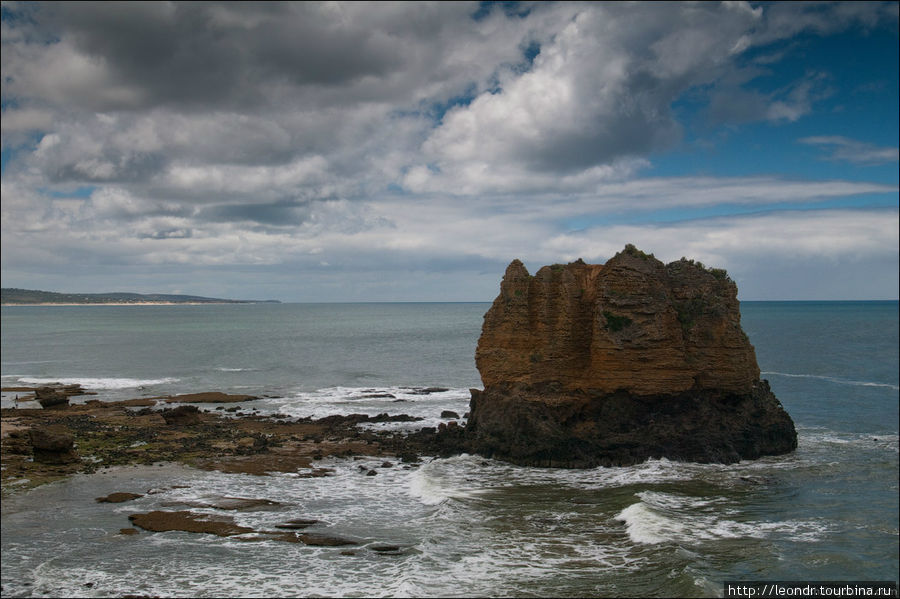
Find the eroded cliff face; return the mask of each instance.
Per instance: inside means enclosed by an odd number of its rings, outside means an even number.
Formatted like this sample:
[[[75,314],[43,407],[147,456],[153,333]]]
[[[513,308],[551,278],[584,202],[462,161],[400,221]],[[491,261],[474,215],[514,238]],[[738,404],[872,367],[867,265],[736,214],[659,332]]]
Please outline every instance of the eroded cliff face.
[[[582,262],[543,267],[532,277],[518,259],[510,264],[503,279],[500,294],[485,317],[475,359],[484,384],[557,382],[567,389],[590,389],[609,392],[624,390],[638,395],[673,394],[692,389],[714,389],[737,392],[748,391],[760,376],[753,347],[741,329],[736,285],[722,273],[718,276],[685,260],[665,265],[654,258],[635,251],[619,253],[605,265],[589,265]]]
[[[500,292],[486,316],[475,359],[486,389],[473,392],[469,433],[478,452],[528,464],[588,466],[604,463],[633,463],[651,456],[719,463],[789,451],[797,446],[793,424],[760,377],[754,350],[741,328],[736,286],[721,269],[708,269],[685,259],[666,265],[630,245],[602,266],[579,262],[543,267],[532,277],[518,259],[508,265]]]

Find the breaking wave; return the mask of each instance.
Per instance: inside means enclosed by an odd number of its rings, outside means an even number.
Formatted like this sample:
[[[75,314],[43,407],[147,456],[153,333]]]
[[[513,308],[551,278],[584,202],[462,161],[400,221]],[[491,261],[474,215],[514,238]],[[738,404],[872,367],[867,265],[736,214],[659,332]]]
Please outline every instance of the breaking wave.
[[[722,517],[721,499],[700,498],[653,491],[644,491],[636,494],[640,501],[624,508],[614,518],[624,523],[629,537],[634,543],[651,544],[670,542],[689,545],[705,541],[714,541],[726,539],[749,538],[765,539],[770,537],[785,538],[798,542],[815,542],[830,531],[829,524],[815,519],[775,521],[737,521]]]

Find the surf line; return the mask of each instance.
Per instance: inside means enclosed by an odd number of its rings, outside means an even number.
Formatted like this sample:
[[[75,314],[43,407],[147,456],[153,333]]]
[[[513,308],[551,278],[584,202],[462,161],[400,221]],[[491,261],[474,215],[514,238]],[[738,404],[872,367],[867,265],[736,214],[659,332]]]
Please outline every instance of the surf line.
[[[761,375],[772,375],[799,378],[811,378],[823,380],[839,384],[862,386],[881,387],[889,388],[895,390],[900,390],[900,386],[884,383],[861,381],[852,380],[820,375],[804,374],[797,374],[768,371],[762,371]]]

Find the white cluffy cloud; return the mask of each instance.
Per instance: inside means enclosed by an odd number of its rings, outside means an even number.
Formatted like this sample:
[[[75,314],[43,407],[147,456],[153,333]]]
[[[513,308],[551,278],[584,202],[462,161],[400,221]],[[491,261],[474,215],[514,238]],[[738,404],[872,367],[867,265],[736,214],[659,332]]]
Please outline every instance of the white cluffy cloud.
[[[728,129],[752,122],[786,126],[812,114],[836,84],[824,73],[809,69],[771,90],[752,84],[790,54],[796,35],[822,35],[896,22],[896,5],[697,3],[525,3],[514,5],[467,3],[4,3],[2,68],[3,86],[2,266],[4,284],[70,290],[109,287],[156,291],[193,284],[195,293],[246,296],[241,287],[252,270],[255,285],[285,299],[488,299],[498,272],[512,257],[551,262],[575,256],[603,260],[630,241],[666,257],[685,254],[750,273],[753,264],[772,263],[786,250],[777,232],[807,259],[840,248],[845,260],[894,260],[897,240],[885,227],[896,221],[896,211],[868,209],[857,199],[897,194],[896,185],[838,178],[796,179],[785,173],[746,177],[692,174],[645,178],[656,156],[679,149],[689,123],[673,106],[686,96],[699,106],[692,118]],[[833,135],[800,139],[831,151],[831,159],[869,165],[897,161],[896,149]],[[425,273],[433,289],[405,285],[410,272]],[[823,246],[823,231],[840,240]],[[356,273],[339,285],[333,277]]]

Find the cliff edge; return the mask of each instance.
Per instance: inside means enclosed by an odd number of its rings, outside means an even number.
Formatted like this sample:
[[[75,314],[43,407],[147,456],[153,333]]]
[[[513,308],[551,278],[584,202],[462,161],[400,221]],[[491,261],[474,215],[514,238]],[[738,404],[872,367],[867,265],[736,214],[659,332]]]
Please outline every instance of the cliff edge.
[[[661,457],[678,460],[727,463],[795,450],[796,434],[793,423],[760,375],[753,347],[741,328],[737,288],[725,272],[683,259],[667,265],[629,245],[605,264],[593,265],[578,261],[565,265],[544,266],[533,277],[517,259],[508,266],[498,296],[486,314],[475,357],[485,390],[473,390],[467,436],[475,452],[522,464],[573,467],[628,464]]]

